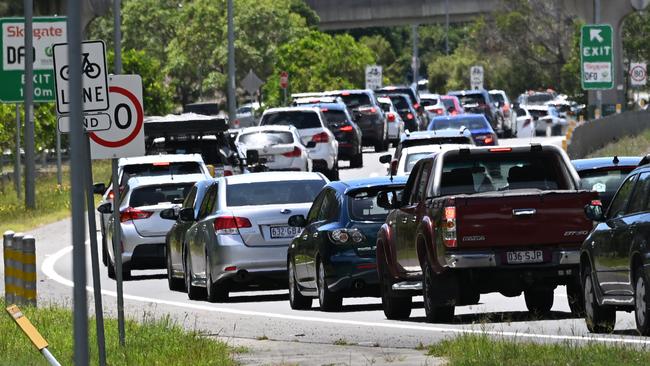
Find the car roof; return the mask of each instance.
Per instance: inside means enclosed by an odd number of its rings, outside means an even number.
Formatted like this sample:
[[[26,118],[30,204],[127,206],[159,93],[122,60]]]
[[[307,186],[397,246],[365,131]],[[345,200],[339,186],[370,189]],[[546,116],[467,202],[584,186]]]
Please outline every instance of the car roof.
[[[203,163],[203,157],[199,154],[160,154],[158,155],[149,155],[137,157],[120,158],[118,162],[118,166],[121,167],[128,165],[149,164],[157,163],[162,162],[194,162]]]
[[[431,119],[431,122],[438,121],[468,120],[473,119],[484,121],[488,121],[487,120],[483,114],[465,113],[467,114],[464,114],[439,116],[438,116]]]
[[[147,176],[133,177],[129,179],[127,184],[132,188],[144,186],[158,185],[171,184],[194,183],[201,181],[206,179],[206,176],[202,174],[182,174],[178,175],[169,175],[151,176]]]
[[[463,95],[483,94],[488,92],[484,89],[473,89],[471,90],[462,90],[450,91],[446,94],[457,96],[458,95]]]
[[[420,98],[423,99],[439,99],[441,96],[439,94],[431,93],[420,93]]]
[[[266,125],[262,126],[256,126],[246,127],[242,129],[239,132],[238,136],[241,136],[242,134],[258,132],[267,131],[286,131],[291,132],[297,129],[292,125]]]
[[[409,154],[422,153],[430,152],[431,153],[440,151],[444,149],[451,148],[457,148],[466,147],[470,144],[430,144],[428,145],[423,145],[411,146],[403,148],[401,155],[403,158]]]
[[[313,172],[290,172],[282,171],[284,172],[277,171],[279,172],[268,172],[250,173],[230,176],[222,178],[220,178],[225,180],[227,184],[257,183],[263,182],[276,181],[312,180],[326,180],[322,174]]]
[[[272,113],[287,112],[295,111],[306,112],[314,112],[318,113],[319,112],[318,108],[314,107],[304,106],[292,106],[290,107],[280,107],[267,109],[264,113],[264,115]]]
[[[316,102],[318,103],[314,103],[304,104],[306,105],[310,105],[314,107],[320,108],[321,110],[325,109],[338,110],[343,110],[347,109],[346,105],[343,103],[335,102],[329,103],[331,102]]]
[[[592,170],[596,170],[604,168],[610,168],[619,166],[636,167],[642,159],[641,157],[631,157],[602,157],[585,159],[577,159],[571,161],[573,165],[577,171]],[[618,160],[618,163],[614,163],[615,158]]]
[[[327,185],[346,194],[347,194],[366,189],[385,186],[387,187],[392,186],[403,186],[406,182],[408,177],[398,176],[394,176],[392,179],[388,176],[364,178],[332,182]]]
[[[299,105],[309,104],[313,104],[334,103],[341,103],[339,97],[335,96],[327,96],[324,95],[320,96],[316,96],[296,98],[294,102]]]
[[[460,136],[471,137],[471,132],[466,128],[464,129],[448,129],[436,130],[418,131],[406,133],[402,134],[400,140],[402,141],[407,140],[424,139],[436,137],[456,137]]]

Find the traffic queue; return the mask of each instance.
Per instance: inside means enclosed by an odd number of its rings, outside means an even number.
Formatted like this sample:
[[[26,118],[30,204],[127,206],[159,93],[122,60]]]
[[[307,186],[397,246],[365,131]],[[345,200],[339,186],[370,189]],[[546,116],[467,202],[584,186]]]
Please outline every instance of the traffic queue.
[[[639,333],[650,336],[647,248],[650,180],[649,159],[617,157],[571,161],[563,150],[553,146],[536,144],[515,147],[498,145],[498,137],[516,135],[516,117],[508,128],[496,114],[497,130],[484,114],[463,114],[457,104],[476,99],[473,91],[451,93],[457,99],[420,95],[412,88],[390,87],[376,91],[356,90],[296,95],[292,107],[267,109],[257,125],[236,131],[220,128],[214,138],[197,137],[198,130],[178,137],[178,126],[207,119],[196,115],[172,118],[174,132],[152,138],[153,155],[119,160],[119,188],[96,185],[96,192],[104,195],[101,205],[102,255],[110,277],[115,278],[115,255],[121,255],[125,280],[135,269],[166,268],[169,290],[187,292],[189,299],[228,302],[231,292],[289,288],[289,306],[297,311],[310,309],[315,298],[321,311],[340,311],[345,297],[380,297],[387,319],[408,319],[416,296],[423,296],[427,322],[453,322],[455,306],[477,304],[482,294],[497,292],[509,298],[523,294],[529,311],[543,317],[551,311],[557,286],[566,286],[568,304],[574,316],[584,316],[591,332],[612,332],[617,310],[635,311]],[[373,146],[376,152],[385,151],[392,141],[397,151],[379,158],[387,167],[387,176],[339,181],[338,162],[344,155],[354,167],[362,166],[362,146]],[[121,231],[120,254],[113,251],[110,237],[116,224]],[[121,202],[113,208],[112,189],[121,189]],[[203,156],[213,157],[220,169],[203,162]],[[164,118],[153,119],[159,132],[165,128]],[[198,145],[218,149],[218,153],[194,150]],[[629,251],[611,249],[618,242],[625,242]],[[453,103],[436,116],[438,107],[447,100]],[[404,124],[389,134],[388,122]],[[489,103],[485,113],[503,105]],[[109,214],[119,209],[119,223]]]

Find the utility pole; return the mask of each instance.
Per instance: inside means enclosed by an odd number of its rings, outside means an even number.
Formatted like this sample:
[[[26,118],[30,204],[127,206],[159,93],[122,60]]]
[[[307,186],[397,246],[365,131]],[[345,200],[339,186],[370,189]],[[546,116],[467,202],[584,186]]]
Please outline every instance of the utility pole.
[[[233,0],[227,0],[227,13],[228,21],[227,19],[228,35],[228,79],[227,86],[228,106],[229,120],[233,122],[236,118],[236,113],[235,72],[234,27],[234,17]]]
[[[419,64],[418,59],[418,24],[413,24],[412,28],[413,53],[412,60],[413,83],[415,84],[416,91],[417,90],[418,76],[418,68]]]
[[[25,50],[30,50],[25,52],[25,70],[24,99],[25,121],[24,126],[25,130],[24,134],[25,154],[25,205],[27,209],[36,209],[35,194],[35,135],[33,105],[33,67],[34,59],[32,51],[33,47],[33,0],[24,0],[25,26]]]
[[[445,51],[446,55],[449,55],[449,37],[448,32],[449,34],[449,0],[445,0]]]

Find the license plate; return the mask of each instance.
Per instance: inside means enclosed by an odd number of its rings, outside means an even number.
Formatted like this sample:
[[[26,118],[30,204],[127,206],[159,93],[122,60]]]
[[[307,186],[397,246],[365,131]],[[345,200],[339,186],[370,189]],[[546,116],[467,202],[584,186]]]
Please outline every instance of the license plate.
[[[532,250],[530,251],[515,251],[507,252],[507,263],[510,264],[539,263],[543,262],[543,252],[540,250]]]
[[[298,227],[284,226],[274,226],[270,228],[270,235],[272,239],[281,238],[293,238],[301,232],[302,228]]]

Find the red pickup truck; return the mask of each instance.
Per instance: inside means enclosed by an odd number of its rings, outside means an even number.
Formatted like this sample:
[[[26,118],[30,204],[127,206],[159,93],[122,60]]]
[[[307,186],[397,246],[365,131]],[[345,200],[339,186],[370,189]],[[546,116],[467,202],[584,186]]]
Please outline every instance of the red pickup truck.
[[[579,178],[565,153],[557,147],[534,144],[520,147],[466,148],[448,149],[419,161],[411,173],[402,194],[385,190],[378,195],[378,205],[392,210],[378,233],[377,246],[377,266],[381,283],[382,301],[385,314],[390,319],[409,318],[413,295],[423,294],[427,322],[445,322],[453,319],[455,306],[477,304],[481,293],[499,292],[508,297],[520,296],[523,291],[528,310],[541,314],[549,311],[553,304],[553,291],[559,285],[566,285],[571,311],[579,315],[584,307],[579,282],[579,248],[594,224],[585,216],[584,207],[597,199],[597,193],[578,190]]]

